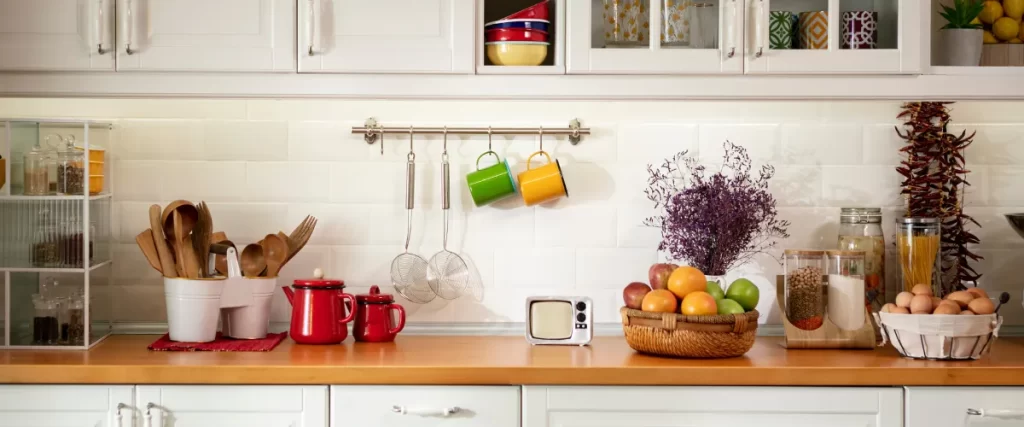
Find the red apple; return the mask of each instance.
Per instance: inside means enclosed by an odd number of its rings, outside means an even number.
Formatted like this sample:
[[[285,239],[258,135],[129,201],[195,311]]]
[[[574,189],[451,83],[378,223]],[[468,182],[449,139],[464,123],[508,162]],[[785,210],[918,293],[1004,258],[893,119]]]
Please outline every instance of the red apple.
[[[674,270],[678,268],[678,265],[667,263],[659,263],[651,266],[649,270],[649,278],[650,284],[653,289],[667,289],[668,280]]]
[[[623,289],[623,298],[626,306],[630,308],[639,310],[642,309],[642,302],[644,298],[652,289],[646,284],[639,282],[632,282]]]

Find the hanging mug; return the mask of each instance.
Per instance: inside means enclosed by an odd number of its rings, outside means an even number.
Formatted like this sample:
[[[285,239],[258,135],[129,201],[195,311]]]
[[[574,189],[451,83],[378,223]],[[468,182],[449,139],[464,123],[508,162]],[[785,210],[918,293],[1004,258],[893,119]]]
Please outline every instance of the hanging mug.
[[[565,184],[559,162],[551,159],[550,155],[543,151],[537,151],[529,156],[527,163],[527,170],[518,175],[520,192],[526,205],[530,206],[554,200],[563,197],[568,197],[567,188]],[[533,169],[531,162],[534,157],[541,154],[547,159],[548,163]]]
[[[472,198],[476,206],[480,207],[516,193],[516,187],[507,160],[501,160],[497,153],[493,151],[487,151],[479,156],[476,163],[476,171],[469,173],[466,178],[467,184]],[[499,161],[494,165],[481,169],[480,162],[488,154],[492,155]]]

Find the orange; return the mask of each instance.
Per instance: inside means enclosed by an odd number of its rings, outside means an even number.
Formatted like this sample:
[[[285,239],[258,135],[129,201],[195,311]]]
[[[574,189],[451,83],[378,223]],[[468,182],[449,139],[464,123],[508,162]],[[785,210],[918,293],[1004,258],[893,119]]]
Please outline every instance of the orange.
[[[668,289],[680,299],[685,298],[689,293],[707,290],[707,281],[705,275],[697,268],[686,266],[682,266],[673,271],[668,280]]]
[[[714,315],[718,313],[717,303],[712,295],[706,292],[700,291],[688,294],[683,300],[681,306],[681,313],[685,315]]]
[[[662,289],[660,290],[654,290],[646,294],[642,301],[642,311],[649,312],[657,312],[672,313],[676,311],[677,303],[676,296],[667,290]]]

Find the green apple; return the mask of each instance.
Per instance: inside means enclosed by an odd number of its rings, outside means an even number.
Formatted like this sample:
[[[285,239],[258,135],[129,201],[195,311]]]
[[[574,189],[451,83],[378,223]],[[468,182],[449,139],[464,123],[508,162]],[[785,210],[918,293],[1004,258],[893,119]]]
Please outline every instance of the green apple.
[[[728,288],[726,294],[726,298],[736,301],[747,311],[754,310],[758,304],[759,298],[759,290],[754,283],[747,279],[736,279]]]
[[[737,302],[731,299],[724,299],[717,301],[717,312],[719,315],[732,314],[743,314],[745,311],[743,307]]]
[[[706,292],[713,296],[716,301],[721,300],[725,298],[725,293],[717,282],[713,281],[707,281],[706,288]]]

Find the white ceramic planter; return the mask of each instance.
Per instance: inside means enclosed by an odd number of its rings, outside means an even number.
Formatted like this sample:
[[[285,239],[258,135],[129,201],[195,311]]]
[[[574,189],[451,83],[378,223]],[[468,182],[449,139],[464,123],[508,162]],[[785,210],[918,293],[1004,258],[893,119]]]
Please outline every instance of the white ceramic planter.
[[[238,339],[261,339],[267,336],[270,318],[271,302],[274,294],[277,289],[277,278],[243,278],[240,283],[252,293],[252,303],[247,306],[221,309],[223,335]]]
[[[939,31],[939,36],[941,41],[939,55],[941,65],[956,66],[979,66],[981,61],[983,42],[983,29],[946,29]]]

